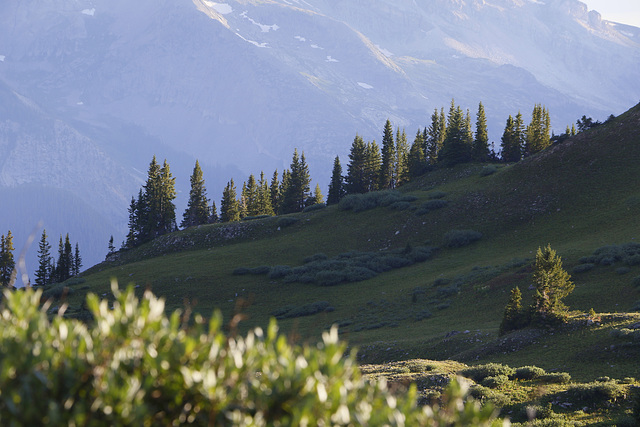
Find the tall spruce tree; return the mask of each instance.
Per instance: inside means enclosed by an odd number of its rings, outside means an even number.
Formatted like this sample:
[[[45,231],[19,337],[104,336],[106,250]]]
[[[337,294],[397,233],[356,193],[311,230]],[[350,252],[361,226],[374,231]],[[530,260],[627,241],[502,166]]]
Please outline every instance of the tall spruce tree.
[[[319,204],[323,204],[324,202],[324,197],[322,194],[319,184],[316,184],[316,185],[313,196],[313,203],[314,205]]]
[[[531,122],[526,129],[525,150],[525,155],[529,155],[534,154],[548,147],[550,144],[551,135],[550,118],[548,110],[540,104],[536,104],[533,109]]]
[[[329,186],[327,200],[327,205],[337,204],[345,195],[345,187],[343,174],[342,168],[339,157],[335,156],[331,180]]]
[[[138,239],[139,230],[138,211],[138,203],[134,197],[132,197],[128,211],[129,216],[128,225],[128,232],[125,239],[125,248],[132,248],[136,246]]]
[[[209,204],[206,193],[205,182],[203,177],[203,173],[200,167],[198,160],[196,160],[193,172],[190,178],[190,192],[187,207],[183,215],[183,219],[180,226],[183,228],[205,224],[209,222],[210,213]]]
[[[246,181],[243,185],[240,195],[239,203],[240,209],[240,219],[242,219],[248,216],[247,194],[247,190]]]
[[[172,232],[177,230],[176,216],[175,211],[175,205],[173,201],[176,197],[177,193],[175,189],[175,179],[171,174],[169,165],[165,158],[160,174],[160,201],[159,199],[160,213],[159,217],[160,221],[157,233],[160,235]]]
[[[38,248],[38,268],[35,272],[35,279],[34,286],[41,287],[48,285],[50,282],[51,265],[52,261],[51,256],[51,246],[48,242],[47,238],[46,229],[43,230]]]
[[[304,151],[300,156],[295,148],[290,169],[289,183],[282,196],[282,212],[286,214],[288,213],[299,212],[303,210],[307,203],[307,199],[311,197],[310,188],[310,179],[309,170],[305,158]]]
[[[408,157],[407,162],[409,177],[411,179],[421,175],[425,173],[427,165],[424,150],[424,145],[423,134],[419,129],[411,146]]]
[[[522,156],[522,153],[519,139],[516,134],[515,122],[512,116],[509,114],[501,141],[501,156],[503,161],[508,162],[516,162],[520,160]]]
[[[534,270],[532,277],[536,291],[534,297],[533,313],[537,320],[548,321],[558,321],[564,318],[567,308],[562,300],[574,290],[575,285],[570,281],[571,277],[563,268],[561,259],[548,244],[545,248],[538,248],[536,255]]]
[[[219,218],[217,209],[215,201],[212,201],[212,204],[210,210],[210,216],[207,223],[211,223],[211,224],[219,222]]]
[[[432,165],[437,163],[439,154],[445,140],[447,127],[446,126],[446,117],[444,112],[444,108],[441,108],[440,112],[436,108],[431,117],[431,124],[427,130],[426,128],[423,136],[425,147],[424,149],[427,162]]]
[[[260,179],[257,186],[256,215],[274,215],[274,211],[271,202],[271,197],[269,184],[263,172],[261,170]]]
[[[382,161],[380,149],[375,140],[374,140],[365,144],[365,153],[364,176],[365,192],[376,191],[380,189],[380,179],[382,167]]]
[[[73,262],[73,275],[76,276],[79,274],[82,266],[82,258],[80,254],[79,247],[78,243],[76,243],[75,248]]]
[[[233,179],[231,179],[224,188],[221,202],[220,211],[220,218],[221,222],[232,222],[240,220],[240,206],[237,197],[236,188]]]
[[[356,134],[351,146],[349,157],[350,160],[347,166],[347,174],[345,178],[345,186],[347,194],[353,194],[364,193],[368,191],[368,187],[365,166],[366,168],[367,152],[367,148],[363,139],[363,138]]]
[[[284,195],[288,190],[291,180],[291,174],[290,170],[285,168],[282,173],[282,179],[280,183],[278,193],[279,191],[279,201],[277,209],[277,214],[282,214],[283,212]]]
[[[6,235],[3,234],[0,239],[0,284],[4,287],[12,287],[16,279],[15,262],[13,252],[14,250],[12,232],[9,230]]]
[[[396,135],[396,142],[395,153],[396,155],[394,177],[395,175],[396,186],[400,186],[410,180],[408,164],[409,146],[404,128],[401,133],[399,128],[397,128]]]
[[[511,292],[509,301],[506,306],[501,324],[499,330],[499,335],[502,335],[510,331],[519,329],[525,326],[527,322],[526,313],[522,306],[522,295],[519,288],[515,287]]]
[[[280,184],[278,174],[278,170],[276,169],[273,174],[270,183],[270,189],[271,205],[274,213],[278,213],[280,202]]]
[[[113,235],[111,235],[108,244],[108,253],[109,255],[115,253],[116,251],[116,249],[114,243],[114,239]]]
[[[476,127],[475,138],[473,144],[473,159],[476,161],[484,162],[488,160],[490,156],[488,132],[485,109],[481,101],[479,105],[476,117]]]
[[[259,188],[254,175],[251,173],[244,189],[243,196],[245,199],[247,214],[247,216],[256,216],[261,214],[258,207],[258,198]]]
[[[396,161],[395,148],[392,125],[388,118],[385,124],[383,133],[381,155],[382,153],[382,163],[380,173],[380,183],[379,188],[382,190],[395,188],[396,183],[395,174],[395,165]]]
[[[64,242],[62,236],[60,236],[58,251],[58,260],[56,264],[56,281],[60,283],[70,278],[73,274],[73,248],[69,238],[69,234],[67,233],[64,240]]]
[[[470,161],[472,157],[472,134],[469,115],[465,116],[460,106],[456,106],[455,101],[452,101],[447,121],[446,135],[441,149],[438,156],[438,161],[446,166],[452,166],[456,164],[463,163]]]

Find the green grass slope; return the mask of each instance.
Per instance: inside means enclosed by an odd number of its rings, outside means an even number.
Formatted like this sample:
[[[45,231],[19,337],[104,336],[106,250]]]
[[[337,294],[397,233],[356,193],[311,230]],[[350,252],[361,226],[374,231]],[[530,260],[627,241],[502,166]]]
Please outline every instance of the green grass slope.
[[[185,308],[207,314],[220,308],[230,327],[244,330],[253,325],[266,325],[270,317],[281,316],[280,326],[295,339],[314,340],[331,324],[338,323],[343,338],[358,348],[361,361],[374,363],[415,358],[454,359],[468,363],[499,361],[517,366],[533,363],[549,371],[566,371],[576,378],[640,376],[637,365],[638,344],[613,335],[639,322],[637,316],[622,314],[638,308],[640,266],[622,258],[596,264],[591,270],[572,275],[577,287],[566,303],[576,312],[571,326],[551,331],[526,330],[498,338],[497,332],[511,288],[519,285],[527,302],[530,297],[530,265],[537,248],[548,243],[560,254],[569,273],[602,246],[640,241],[640,104],[617,118],[513,165],[466,165],[434,171],[400,189],[409,200],[358,212],[334,206],[306,213],[228,224],[202,226],[167,235],[134,250],[119,253],[67,283],[46,290],[48,296],[66,295],[69,315],[84,316],[83,297],[89,291],[110,299],[110,279],[117,279],[121,287],[132,282],[141,293],[147,287],[166,299],[168,309]],[[384,272],[367,280],[327,286],[271,278],[266,274],[233,274],[236,269],[279,266],[300,267],[310,257],[331,259],[349,251],[362,251],[370,258],[381,254],[396,258],[410,247],[428,246],[439,248],[429,260]],[[473,230],[483,234],[481,239],[464,247],[446,246],[451,230]],[[581,314],[592,308],[603,315],[599,322],[588,322]],[[435,209],[433,200],[445,200]]]

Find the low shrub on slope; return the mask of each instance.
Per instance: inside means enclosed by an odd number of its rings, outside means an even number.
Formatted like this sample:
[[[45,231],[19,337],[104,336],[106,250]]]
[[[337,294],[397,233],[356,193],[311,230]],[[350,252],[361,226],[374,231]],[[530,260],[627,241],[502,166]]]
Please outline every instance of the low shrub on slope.
[[[87,303],[94,318],[91,326],[63,317],[62,312],[49,321],[46,312],[48,307],[40,308],[41,291],[28,290],[4,293],[4,307],[0,313],[0,423],[8,426],[37,425],[275,425],[490,425],[495,418],[492,406],[481,407],[473,400],[463,401],[464,387],[454,381],[440,408],[417,407],[415,386],[406,396],[397,398],[390,394],[384,381],[371,384],[365,381],[355,363],[355,355],[345,356],[345,344],[338,342],[336,328],[323,334],[323,341],[316,346],[290,345],[284,336],[278,334],[274,321],[265,332],[257,327],[244,338],[230,338],[221,333],[221,317],[215,314],[207,324],[198,315],[192,327],[177,310],[168,318],[164,313],[164,302],[146,291],[142,300],[136,299],[132,287],[122,293],[114,286],[115,301],[111,304],[90,294]]]

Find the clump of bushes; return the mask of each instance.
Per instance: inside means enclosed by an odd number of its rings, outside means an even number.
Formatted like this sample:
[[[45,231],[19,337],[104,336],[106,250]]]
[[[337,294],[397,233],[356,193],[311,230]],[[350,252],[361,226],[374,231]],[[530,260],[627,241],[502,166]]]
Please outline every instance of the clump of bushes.
[[[351,194],[344,197],[338,204],[338,209],[343,210],[351,210],[354,212],[360,212],[380,207],[384,207],[391,206],[392,204],[404,202],[409,203],[414,201],[417,199],[415,196],[403,194],[396,190],[387,190],[358,194]]]
[[[509,366],[496,363],[488,363],[490,364],[479,365],[467,368],[461,371],[461,375],[471,379],[480,384],[485,378],[490,377],[502,376],[509,377],[514,376],[515,370]]]
[[[543,376],[546,374],[545,370],[539,367],[535,366],[525,366],[516,369],[513,378],[519,380],[533,380]]]
[[[44,291],[43,296],[47,299],[51,299],[58,300],[72,295],[76,291],[70,287],[63,284],[57,284]]]
[[[463,247],[469,245],[482,238],[482,233],[472,230],[451,230],[445,234],[443,238],[445,246],[451,248],[458,248]]]
[[[284,319],[301,317],[313,315],[324,312],[331,312],[335,310],[328,301],[319,301],[301,306],[289,306],[283,307],[271,313],[272,316],[279,320]]]
[[[498,375],[494,376],[489,376],[485,378],[481,381],[481,385],[485,387],[492,388],[498,388],[508,383],[509,383],[509,377],[505,375]]]
[[[0,317],[0,366],[11,368],[0,370],[0,417],[4,425],[214,425],[227,426],[306,425],[440,425],[453,422],[457,425],[490,425],[495,418],[493,406],[483,407],[466,397],[467,385],[452,380],[441,407],[423,408],[416,405],[416,387],[412,386],[406,395],[392,397],[384,382],[369,383],[360,373],[354,354],[345,354],[346,345],[339,342],[336,327],[325,333],[320,343],[312,345],[292,345],[279,332],[274,320],[265,331],[257,327],[245,337],[229,338],[222,333],[222,317],[217,313],[207,322],[199,315],[191,322],[183,322],[179,310],[166,317],[164,302],[146,291],[142,300],[136,299],[132,286],[124,293],[113,287],[113,308],[93,294],[87,297],[87,304],[96,319],[89,325],[59,315],[49,319],[45,307],[40,308],[41,291],[5,291]]]
[[[434,210],[440,209],[446,206],[449,203],[445,200],[439,199],[433,199],[425,202],[420,205],[416,211],[416,215],[424,215]]]
[[[566,384],[571,381],[571,377],[569,373],[563,372],[559,372],[557,373],[548,373],[540,376],[539,379],[542,382],[550,384]]]
[[[446,197],[447,193],[444,192],[439,190],[432,190],[434,191],[430,191],[427,196],[430,199],[441,199],[445,197]]]
[[[622,262],[629,266],[640,265],[640,243],[633,242],[619,245],[607,245],[596,249],[592,255],[580,259],[579,263],[589,263],[606,266],[609,265],[613,265],[619,262]]]
[[[614,338],[632,340],[630,341],[640,342],[640,329],[634,329],[623,328],[619,329],[613,329],[609,334]]]
[[[640,276],[637,276],[632,279],[632,285],[636,287],[640,287]]]
[[[568,400],[576,404],[592,407],[602,407],[603,404],[614,403],[619,399],[625,397],[625,387],[613,381],[601,382],[597,382],[577,384],[570,387],[565,393]]]
[[[362,252],[354,251],[343,253],[331,259],[324,254],[318,254],[305,258],[304,265],[292,268],[287,266],[274,266],[266,273],[270,279],[282,279],[288,283],[311,283],[321,286],[333,286],[343,283],[349,283],[367,280],[376,276],[380,273],[407,266],[430,259],[435,253],[436,248],[425,246],[419,246],[415,247],[408,245],[404,249],[381,252]]]
[[[257,267],[251,268],[246,267],[242,267],[236,268],[233,272],[234,275],[262,275],[267,274],[271,271],[271,267],[267,266],[261,266]]]
[[[312,212],[324,209],[325,207],[326,209],[326,204],[324,203],[318,203],[306,207],[303,209],[303,213]]]
[[[578,274],[583,273],[589,271],[595,267],[595,263],[584,263],[578,265],[574,267],[572,271],[574,274]]]

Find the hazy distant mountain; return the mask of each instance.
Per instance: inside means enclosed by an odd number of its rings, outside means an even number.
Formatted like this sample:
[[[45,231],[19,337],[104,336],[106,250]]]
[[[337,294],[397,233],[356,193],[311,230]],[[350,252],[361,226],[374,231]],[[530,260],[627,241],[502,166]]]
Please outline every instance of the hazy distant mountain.
[[[129,198],[136,194],[152,154],[168,158],[181,192],[188,192],[188,177],[195,157],[201,161],[211,197],[219,201],[224,182],[232,177],[239,183],[262,170],[268,175],[289,165],[294,147],[304,150],[314,179],[326,190],[333,157],[338,153],[346,165],[348,149],[356,131],[368,139],[380,139],[384,122],[389,117],[396,126],[405,127],[411,139],[417,128],[427,126],[433,108],[448,107],[452,97],[474,114],[480,100],[486,105],[491,137],[498,144],[507,115],[523,111],[526,119],[534,103],[544,103],[551,112],[556,133],[585,113],[600,120],[636,104],[640,91],[640,29],[604,21],[578,0],[387,0],[231,1],[220,3],[198,0],[25,0],[0,3],[0,185],[21,209],[14,215],[3,207],[0,213],[0,230],[32,229],[32,219],[20,213],[28,209],[33,217],[43,218],[55,239],[62,232],[78,233],[88,266],[104,256],[109,233],[123,239]],[[64,194],[78,202],[52,208],[41,200],[41,194]],[[93,236],[84,236],[77,224],[99,224]],[[185,206],[178,202],[178,216]]]

